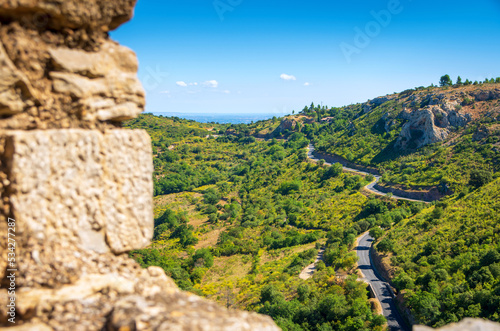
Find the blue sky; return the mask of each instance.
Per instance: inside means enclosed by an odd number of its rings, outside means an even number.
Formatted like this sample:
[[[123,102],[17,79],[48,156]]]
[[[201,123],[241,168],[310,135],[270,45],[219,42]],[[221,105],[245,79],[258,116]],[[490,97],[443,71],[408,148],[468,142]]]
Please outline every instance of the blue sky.
[[[138,0],[134,18],[111,33],[111,37],[136,51],[140,63],[139,76],[147,93],[147,112],[220,113],[267,113],[281,116],[301,109],[312,102],[330,106],[339,106],[364,101],[382,95],[424,85],[437,84],[441,75],[448,74],[454,79],[458,76],[475,80],[500,76],[500,0],[453,1],[447,0],[357,0],[343,1],[311,0],[306,1],[220,0]]]

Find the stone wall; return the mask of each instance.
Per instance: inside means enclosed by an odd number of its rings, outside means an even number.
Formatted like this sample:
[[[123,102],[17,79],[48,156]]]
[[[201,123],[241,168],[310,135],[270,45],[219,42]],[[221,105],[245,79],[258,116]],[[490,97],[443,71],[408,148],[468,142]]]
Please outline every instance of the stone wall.
[[[121,121],[133,118],[144,110],[145,94],[136,76],[138,65],[135,53],[109,39],[108,32],[131,18],[135,0],[87,1],[65,0],[0,0],[0,288],[0,328],[16,326],[20,330],[279,330],[269,317],[247,312],[226,310],[216,304],[179,290],[162,269],[155,267],[143,269],[126,255],[128,251],[147,247],[153,231],[152,196],[152,156],[150,139],[146,131],[121,129]],[[7,277],[15,266],[16,324],[9,322],[10,281]],[[15,223],[15,264],[8,265],[8,232]]]

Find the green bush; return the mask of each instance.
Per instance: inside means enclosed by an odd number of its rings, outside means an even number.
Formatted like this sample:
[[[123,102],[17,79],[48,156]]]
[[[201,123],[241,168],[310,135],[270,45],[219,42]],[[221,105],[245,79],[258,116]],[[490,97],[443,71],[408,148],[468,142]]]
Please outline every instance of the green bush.
[[[470,175],[469,184],[470,185],[476,188],[478,188],[492,181],[492,174],[490,171],[478,169],[474,169],[476,170],[471,171]]]

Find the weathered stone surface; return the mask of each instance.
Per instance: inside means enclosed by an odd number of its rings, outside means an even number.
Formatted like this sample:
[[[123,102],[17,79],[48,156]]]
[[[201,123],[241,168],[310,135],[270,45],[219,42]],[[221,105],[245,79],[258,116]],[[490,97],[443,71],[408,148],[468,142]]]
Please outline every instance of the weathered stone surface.
[[[146,246],[153,234],[152,194],[153,196],[152,175],[153,170],[151,144],[149,136],[145,131],[111,130],[104,135],[103,143],[101,152],[104,156],[103,170],[105,175],[103,184],[104,190],[104,195],[101,201],[101,207],[104,214],[104,223],[106,223],[106,239],[113,252],[120,253]]]
[[[4,19],[0,28],[0,68],[3,80],[0,84],[0,115],[10,115],[0,122],[0,129],[8,129],[12,130],[60,128],[110,129],[119,126],[118,122],[135,117],[143,111],[145,106],[145,93],[137,77],[138,62],[133,51],[110,40],[106,32],[107,28],[100,26],[108,17],[111,21],[116,13],[127,12],[127,18],[131,15],[133,2],[128,0],[79,2],[69,1],[0,0],[0,19]],[[72,16],[81,21],[83,25],[77,23],[74,27],[61,29]],[[97,10],[100,15],[88,14]],[[55,25],[52,29],[46,30],[51,24]]]
[[[149,135],[142,131],[133,131],[111,130],[103,134],[97,131],[89,131],[77,129],[26,132],[18,131],[4,133],[6,137],[5,159],[9,160],[10,199],[14,215],[19,225],[29,234],[41,240],[62,240],[75,241],[85,249],[90,249],[100,252],[106,252],[110,248],[115,254],[144,247],[152,236],[153,219],[152,212],[152,161]]]
[[[479,319],[466,318],[461,321],[462,322],[449,324],[440,328],[436,329],[431,328],[425,326],[417,325],[413,327],[413,331],[429,331],[433,330],[446,331],[500,331],[500,324],[490,321]]]
[[[400,135],[397,140],[396,145],[403,148],[417,148],[443,140],[448,136],[449,132],[447,129],[439,127],[435,125],[435,115],[431,108],[427,108],[422,110],[409,113],[403,118],[409,121],[403,125]]]
[[[7,55],[2,43],[0,42],[0,115],[9,114],[13,114],[21,112],[26,108],[26,103],[29,102],[33,105],[34,94],[31,86],[26,76],[17,69]]]
[[[145,93],[136,75],[138,64],[134,53],[128,49],[107,41],[101,48],[99,52],[89,52],[64,48],[50,49],[50,55],[57,71],[50,72],[55,92],[66,94],[74,98],[78,98],[83,118],[92,121],[97,118],[101,121],[120,121],[133,118],[143,111],[145,103]]]
[[[164,273],[158,266],[141,269],[134,263],[135,269],[130,264],[126,273],[93,273],[84,275],[72,284],[52,289],[45,288],[37,289],[20,289],[18,296],[18,313],[21,317],[30,316],[37,321],[36,326],[43,330],[42,326],[51,330],[155,330],[202,330],[211,331],[228,330],[264,330],[275,331],[279,330],[269,317],[252,313],[225,309],[215,303],[178,290],[174,283]],[[127,257],[118,257],[123,261]],[[2,294],[0,300],[3,306]]]
[[[283,119],[278,127],[273,131],[273,135],[278,135],[283,133],[287,130],[291,131],[292,130],[297,126],[297,122],[293,119],[289,118],[283,118]]]
[[[0,3],[0,16],[14,17],[20,20],[27,16],[41,28],[48,27],[56,29],[69,28],[79,28],[86,27],[101,28],[107,30],[111,30],[128,21],[132,16],[136,0],[118,0],[110,1],[88,0],[84,2],[76,0],[2,0]]]
[[[478,101],[486,101],[500,99],[500,89],[494,89],[496,90],[484,91],[478,91],[473,94],[477,102]]]
[[[403,126],[400,134],[396,142],[396,146],[400,148],[419,148],[427,145],[445,140],[450,135],[450,130],[454,127],[462,127],[471,121],[472,117],[468,114],[458,112],[461,107],[456,100],[447,100],[444,95],[439,95],[435,96],[429,96],[425,99],[425,103],[430,103],[426,107],[414,110],[406,108],[398,117],[407,121]]]
[[[373,107],[377,107],[388,101],[392,99],[392,97],[388,96],[382,96],[384,97],[379,97],[374,99],[370,101],[370,103]]]

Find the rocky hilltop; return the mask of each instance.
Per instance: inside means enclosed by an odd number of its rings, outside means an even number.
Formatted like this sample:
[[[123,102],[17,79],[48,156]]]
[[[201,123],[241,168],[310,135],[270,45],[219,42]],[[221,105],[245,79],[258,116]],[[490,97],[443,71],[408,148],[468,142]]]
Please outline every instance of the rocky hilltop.
[[[493,102],[500,99],[500,88],[497,83],[490,86],[466,86],[434,91],[428,90],[409,90],[402,93],[374,99],[362,105],[364,115],[373,111],[378,107],[389,102],[402,105],[402,112],[385,112],[381,118],[379,124],[385,132],[389,132],[399,122],[403,123],[395,144],[399,149],[416,149],[431,144],[446,140],[452,132],[484,117],[489,117],[495,120],[500,116],[500,109]]]
[[[408,146],[408,142],[413,141],[416,148],[445,140],[449,135],[451,131],[465,126],[470,122],[478,119],[480,115],[488,116],[481,111],[481,107],[484,102],[496,100],[500,99],[500,88],[496,87],[491,87],[486,89],[476,90],[472,88],[463,88],[458,90],[444,91],[444,93],[434,94],[417,94],[409,96],[404,106],[404,110],[398,117],[408,122],[403,125],[399,138],[395,144],[403,149]],[[477,108],[470,106],[477,102]]]
[[[153,234],[152,193],[152,156],[150,138],[144,130],[121,130],[121,121],[137,116],[145,108],[144,92],[136,76],[138,64],[135,53],[109,39],[108,32],[131,18],[135,0],[96,1],[52,0],[1,0],[0,5],[0,161],[0,279],[0,326],[16,326],[20,330],[279,330],[269,317],[247,312],[226,310],[216,304],[179,290],[162,269],[155,267],[143,269],[126,255],[127,251],[147,246]],[[7,305],[15,301],[15,312]]]

